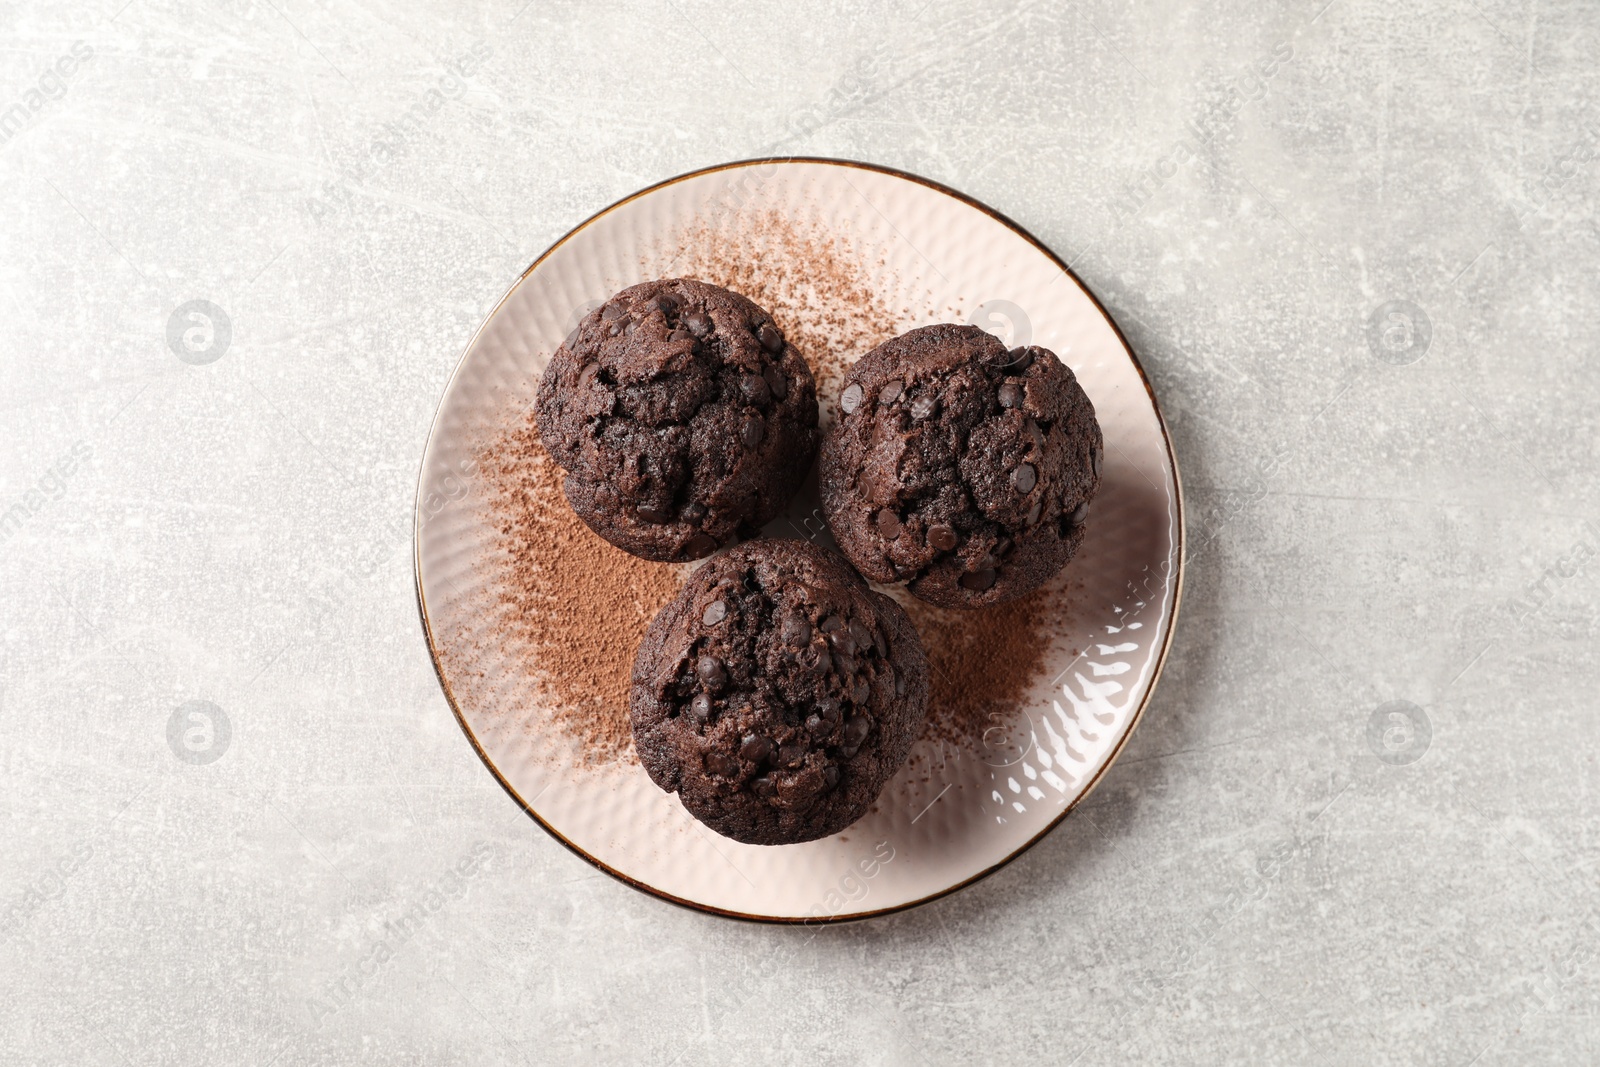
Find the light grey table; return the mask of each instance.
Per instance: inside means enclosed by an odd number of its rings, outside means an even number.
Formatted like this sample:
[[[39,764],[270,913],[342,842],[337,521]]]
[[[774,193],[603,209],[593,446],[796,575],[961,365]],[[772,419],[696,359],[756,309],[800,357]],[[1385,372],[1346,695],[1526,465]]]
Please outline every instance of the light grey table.
[[[0,293],[4,294],[0,669],[0,1058],[9,1063],[1079,1063],[1578,1064],[1600,1061],[1596,800],[1599,299],[1600,12],[1590,0],[1144,4],[829,3],[280,0],[0,3]],[[1067,257],[1123,325],[1159,390],[1183,465],[1192,545],[1174,654],[1144,722],[1102,787],[1045,842],[986,882],[921,910],[819,934],[722,922],[647,898],[586,866],[521,816],[469,750],[437,688],[416,620],[408,530],[418,458],[442,384],[475,326],[528,261],[580,218],[646,184],[698,166],[775,151],[863,158],[941,179],[1010,214]]]

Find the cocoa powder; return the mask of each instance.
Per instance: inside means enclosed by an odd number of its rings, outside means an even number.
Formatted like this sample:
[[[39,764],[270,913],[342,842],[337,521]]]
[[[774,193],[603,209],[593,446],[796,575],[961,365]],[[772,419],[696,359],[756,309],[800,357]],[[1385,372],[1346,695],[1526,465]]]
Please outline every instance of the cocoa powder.
[[[738,215],[733,225],[704,223],[683,235],[683,251],[674,259],[673,273],[707,281],[738,292],[767,309],[811,365],[824,411],[831,410],[846,368],[867,351],[901,332],[902,313],[892,309],[873,283],[873,276],[846,240],[817,226],[807,225],[774,211],[749,211]]]
[[[1014,602],[975,611],[955,611],[943,609],[906,595],[899,598],[921,635],[930,665],[931,680],[929,714],[923,737],[932,743],[970,749],[980,743],[986,730],[1003,721],[1030,693],[1051,667],[1060,648],[1053,640],[1067,622],[1068,597],[1060,578]]]
[[[575,742],[585,764],[634,761],[628,707],[629,678],[638,643],[650,621],[681,587],[688,568],[642,561],[600,540],[571,510],[561,488],[562,475],[542,446],[530,412],[507,427],[481,454],[500,557],[508,564],[496,587],[501,610],[495,634],[539,689],[532,696],[544,716]],[[866,262],[846,239],[775,212],[750,211],[690,229],[655,265],[671,260],[670,276],[697,278],[741,293],[767,309],[811,365],[824,414],[835,409],[844,371],[862,354],[891,337],[926,321],[955,318],[953,307],[913,315],[908,307],[893,308],[881,294],[884,264]],[[974,750],[996,719],[1023,702],[1053,661],[1052,639],[1066,621],[1068,598],[1060,578],[1014,604],[973,612],[945,611],[893,590],[912,616],[930,659],[932,682],[926,741]]]
[[[561,487],[562,473],[545,450],[531,415],[503,432],[483,456],[500,552],[509,565],[507,579],[497,584],[502,609],[498,635],[503,649],[516,655],[541,690],[533,695],[554,723],[577,743],[586,764],[633,759],[628,703],[631,670],[638,644],[650,621],[681,587],[685,568],[642,560],[613,547],[591,531],[569,507]]]

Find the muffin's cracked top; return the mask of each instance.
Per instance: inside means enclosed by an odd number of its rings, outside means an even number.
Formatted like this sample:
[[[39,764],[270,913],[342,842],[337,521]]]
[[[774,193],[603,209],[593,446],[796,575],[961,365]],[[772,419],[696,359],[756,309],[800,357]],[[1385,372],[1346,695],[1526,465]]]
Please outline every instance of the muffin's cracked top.
[[[677,793],[690,814],[724,836],[752,844],[790,844],[835,834],[862,816],[906,759],[925,722],[929,666],[919,638],[906,613],[891,598],[870,589],[840,556],[806,541],[761,539],[737,547],[700,567],[652,623],[639,649],[633,672],[630,711],[637,752],[646,771],[661,789]]]
[[[820,479],[825,516],[842,551],[867,579],[880,582],[907,581],[913,595],[944,607],[971,608],[1007,602],[1038,588],[1063,567],[1078,549],[1103,462],[1103,441],[1093,407],[1070,369],[1047,349],[1033,346],[1007,350],[1000,340],[974,326],[942,324],[916,329],[882,344],[858,361],[846,376],[840,400],[841,416],[823,444]]]
[[[685,561],[707,556],[720,546],[755,533],[777,515],[806,477],[818,447],[816,388],[808,366],[763,309],[739,294],[688,278],[643,283],[621,291],[584,319],[549,361],[535,405],[544,446],[566,473],[564,491],[575,512],[602,538],[635,555],[655,561]]]

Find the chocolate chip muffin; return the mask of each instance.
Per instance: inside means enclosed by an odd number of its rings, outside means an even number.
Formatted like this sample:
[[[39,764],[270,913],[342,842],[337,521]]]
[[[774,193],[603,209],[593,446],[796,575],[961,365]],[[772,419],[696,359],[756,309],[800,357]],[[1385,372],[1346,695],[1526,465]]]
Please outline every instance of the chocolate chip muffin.
[[[864,814],[907,757],[923,727],[928,693],[928,665],[919,637],[902,608],[887,596],[871,590],[841,557],[808,541],[756,539],[714,558],[693,574],[676,598],[656,616],[641,643],[633,670],[630,709],[635,746],[644,767],[658,787],[677,794],[690,814],[722,835],[751,844],[788,844],[837,834]]]
[[[805,479],[816,453],[818,440],[815,386],[808,365],[761,308],[736,293],[692,279],[646,282],[621,291],[587,316],[550,359],[535,402],[542,443],[565,472],[564,491],[575,512],[602,538],[635,555],[659,562],[697,559],[738,538],[752,535],[775,516]]]
[[[944,607],[973,608],[1011,601],[1041,586],[1065,565],[1078,548],[1102,467],[1103,442],[1093,407],[1070,369],[1049,350],[1035,346],[1007,350],[1000,340],[974,326],[941,324],[916,329],[886,342],[862,357],[847,373],[840,399],[841,415],[824,440],[820,470],[824,514],[842,551],[866,578],[883,583],[906,581],[914,596]]]

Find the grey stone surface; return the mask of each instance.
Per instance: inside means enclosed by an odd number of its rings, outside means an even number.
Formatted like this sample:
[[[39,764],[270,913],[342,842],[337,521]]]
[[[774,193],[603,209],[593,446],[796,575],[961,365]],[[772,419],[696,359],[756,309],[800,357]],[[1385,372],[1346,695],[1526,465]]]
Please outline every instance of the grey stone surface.
[[[986,3],[938,0],[874,3],[255,0],[0,3],[0,293],[4,293],[0,669],[0,1058],[17,1063],[1079,1063],[1573,1064],[1600,1061],[1596,800],[1597,469],[1600,15],[1590,0]],[[1183,466],[1192,540],[1183,613],[1167,673],[1137,735],[1098,791],[1043,844],[984,883],[916,912],[817,934],[735,924],[671,908],[595,872],[522,818],[469,751],[437,689],[415,617],[407,533],[418,458],[442,384],[475,325],[534,254],[586,215],[645,184],[699,166],[774,150],[862,158],[927,174],[990,202],[1066,255],[1124,325],[1165,403]],[[377,957],[373,939],[462,865],[470,873],[415,935]]]

